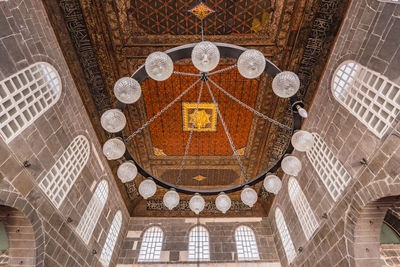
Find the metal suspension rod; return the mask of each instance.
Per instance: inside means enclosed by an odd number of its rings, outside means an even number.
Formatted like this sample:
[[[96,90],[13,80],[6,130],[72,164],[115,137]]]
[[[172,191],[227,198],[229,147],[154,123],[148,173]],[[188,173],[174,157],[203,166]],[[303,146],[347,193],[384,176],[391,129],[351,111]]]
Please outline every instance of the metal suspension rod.
[[[247,109],[251,111],[260,117],[278,126],[288,130],[292,130],[289,126],[285,125],[274,120],[256,110],[236,98],[225,90],[220,86],[214,82],[214,81],[209,78],[208,80],[221,91],[230,98],[241,105]]]
[[[184,91],[176,98],[165,107],[159,112],[149,120],[145,123],[138,129],[133,133],[125,139],[125,142],[128,142],[139,133],[144,129],[157,118],[163,113],[167,110],[175,103],[180,99],[197,84],[201,79],[201,78],[196,81]]]
[[[186,146],[183,158],[181,164],[179,174],[176,183],[177,184],[179,183],[181,178],[185,162],[186,158],[190,145],[194,129],[197,115],[202,93],[204,82],[203,80],[201,83],[201,84],[197,101],[197,103],[195,111],[192,125],[189,136]]]
[[[223,119],[222,115],[220,111],[217,103],[215,99],[211,89],[209,85],[207,80],[206,79],[206,84],[211,97],[213,102],[216,107],[217,112],[222,124],[234,154],[239,164],[241,170],[244,176],[245,181],[247,182],[248,180],[247,174],[243,166],[239,156],[235,147],[232,139],[229,133],[229,131]]]
[[[201,40],[204,41],[204,30],[203,19],[201,19]]]
[[[202,77],[202,74],[192,73],[187,73],[183,72],[173,71],[173,74],[184,76],[189,76]]]
[[[234,65],[227,67],[223,69],[219,70],[206,74],[207,77],[217,74],[233,69],[237,67],[237,66],[235,63]]]

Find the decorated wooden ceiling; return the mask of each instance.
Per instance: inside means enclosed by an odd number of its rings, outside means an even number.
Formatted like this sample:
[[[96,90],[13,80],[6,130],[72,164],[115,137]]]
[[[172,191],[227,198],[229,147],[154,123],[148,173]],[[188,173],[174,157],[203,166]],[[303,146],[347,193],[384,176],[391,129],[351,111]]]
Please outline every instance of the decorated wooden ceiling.
[[[115,106],[113,86],[117,79],[131,75],[144,61],[149,54],[155,51],[163,51],[182,44],[199,42],[201,38],[201,21],[192,13],[201,12],[210,15],[203,21],[205,40],[229,43],[259,50],[282,70],[290,70],[298,73],[301,83],[299,94],[306,106],[310,105],[349,1],[329,0],[267,0],[263,1],[241,0],[207,0],[199,7],[199,1],[121,0],[42,0],[45,4],[50,19],[74,79],[100,141],[104,143],[110,136],[101,128],[99,118],[104,111]],[[194,127],[193,136],[179,184],[197,188],[214,188],[233,185],[243,182],[243,176],[224,132],[214,104],[207,90],[203,90],[197,120],[193,118],[199,89],[198,85],[127,144],[129,151],[140,164],[152,173],[168,182],[175,182],[180,172],[182,160],[191,128]],[[248,176],[254,177],[280,158],[290,139],[288,132],[257,117],[212,87],[221,111]],[[253,80],[246,80],[239,75],[236,68],[215,76],[215,82],[239,99],[263,113],[287,125],[291,124],[291,112],[286,101],[275,96],[271,89],[271,78],[265,75]],[[125,111],[128,123],[124,131],[126,137],[163,108],[195,80],[190,77],[174,75],[169,80],[162,82],[147,80],[142,83],[142,96],[138,102],[128,107]],[[158,188],[156,195],[146,201],[139,196],[137,189],[143,178],[139,176],[132,182],[123,184],[116,178],[121,193],[132,216],[194,216],[188,207],[189,196],[181,196],[181,204],[171,212],[162,207],[162,199],[165,189]],[[242,204],[238,193],[230,194],[234,205],[224,216],[266,216],[274,197],[264,191],[260,183],[254,187],[259,192],[259,202],[251,209]],[[200,216],[222,216],[216,209],[213,203],[216,197],[206,197],[206,209]],[[182,60],[174,64],[175,71],[186,72],[197,72],[189,60]],[[236,63],[232,60],[221,59],[219,69]],[[108,162],[115,174],[120,161]]]
[[[197,35],[201,34],[200,20],[192,14],[201,9],[205,11],[208,16],[204,22],[204,33],[207,35],[252,34],[260,26],[261,22],[266,24],[272,22],[270,15],[274,10],[275,4],[275,0],[261,1],[256,0],[248,1],[223,0],[211,1],[207,1],[199,7],[199,2],[181,0],[175,1],[157,1],[135,0],[130,2],[127,15],[129,21],[134,21],[138,27],[148,34],[161,35],[159,34],[182,35]]]
[[[200,87],[199,83],[180,100],[152,123],[149,128],[151,141],[154,154],[160,156],[183,156],[193,122]],[[197,116],[191,143],[189,148],[188,155],[195,156],[232,156],[233,152],[221,123],[217,115],[216,108],[204,84]],[[169,80],[160,82],[148,78],[142,85],[142,91],[146,112],[146,119],[150,119],[178,96],[183,91],[194,83],[199,78],[177,75],[173,75]],[[239,105],[211,85],[217,102],[235,145],[238,149],[246,147],[253,118],[253,113]],[[234,96],[248,104],[249,106],[254,107],[256,102],[259,86],[259,81],[244,78],[238,73],[237,68],[214,76],[213,80]],[[193,65],[176,65],[174,70],[186,73],[198,73]],[[129,108],[129,114],[134,113],[132,104]],[[216,70],[228,67],[227,65],[221,65]],[[127,126],[133,130],[135,126]]]

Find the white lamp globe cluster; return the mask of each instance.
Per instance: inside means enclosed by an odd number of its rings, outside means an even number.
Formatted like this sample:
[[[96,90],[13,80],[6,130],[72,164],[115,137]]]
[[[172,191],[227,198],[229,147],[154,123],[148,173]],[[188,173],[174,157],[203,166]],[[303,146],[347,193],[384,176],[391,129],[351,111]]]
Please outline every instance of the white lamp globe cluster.
[[[300,152],[306,152],[313,148],[314,142],[314,138],[312,134],[307,131],[301,130],[297,130],[293,135],[291,139],[291,144],[293,145],[294,149]],[[289,175],[293,176],[297,176],[300,172],[302,168],[301,162],[296,156],[291,155],[284,157],[281,163],[281,167],[284,172]],[[271,193],[276,194],[281,190],[282,184],[280,178],[272,174],[270,174],[265,177],[264,182],[264,186],[265,190]]]
[[[191,57],[193,65],[202,73],[206,75],[218,66],[220,59],[220,52],[218,46],[212,42],[202,41],[193,46]],[[237,67],[240,74],[245,78],[252,79],[259,77],[266,69],[266,59],[260,51],[252,49],[243,50],[237,61]],[[174,73],[174,64],[168,53],[160,52],[153,52],[146,59],[144,67],[148,76],[155,81],[165,81]],[[116,82],[114,88],[114,94],[119,101],[125,104],[132,104],[138,101],[142,95],[140,83],[131,77],[123,77]],[[287,71],[277,74],[274,78],[272,84],[272,91],[280,97],[287,98],[296,94],[300,86],[299,78],[292,72]],[[126,117],[120,109],[111,109],[104,112],[101,117],[101,125],[108,133],[117,133],[122,131],[126,124]],[[122,158],[126,150],[124,141],[119,138],[112,138],[103,145],[103,153],[109,161]],[[314,141],[312,135],[305,131],[297,131],[292,138],[292,144],[295,149],[302,152],[309,150],[312,146]],[[138,169],[133,161],[124,161],[117,170],[117,177],[124,183],[133,181],[137,175]],[[281,167],[286,174],[297,176],[301,169],[301,162],[294,156],[287,156],[282,161]],[[147,178],[139,184],[139,194],[145,199],[149,198],[155,194],[157,187],[153,179]],[[282,185],[280,178],[272,174],[265,176],[264,186],[267,191],[277,195]],[[241,199],[243,203],[251,207],[257,202],[257,191],[246,185],[241,192]],[[172,188],[166,192],[163,198],[164,205],[171,210],[179,204],[180,198],[176,190]],[[215,202],[217,209],[225,213],[231,208],[231,198],[223,192],[218,195]],[[192,211],[198,214],[205,208],[205,199],[197,193],[190,199],[189,206]],[[306,117],[306,112],[302,107],[299,111],[301,116]]]

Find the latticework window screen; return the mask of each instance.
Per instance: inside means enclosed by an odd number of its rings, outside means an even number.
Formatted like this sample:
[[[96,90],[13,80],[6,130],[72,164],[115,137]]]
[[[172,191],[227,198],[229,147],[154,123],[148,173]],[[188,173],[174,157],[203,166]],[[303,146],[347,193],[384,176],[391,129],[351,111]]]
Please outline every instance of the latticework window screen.
[[[58,209],[68,193],[87,162],[89,157],[90,149],[89,142],[85,136],[80,135],[73,139],[73,140],[57,161],[39,184],[39,186]]]
[[[312,133],[314,140],[314,145],[311,150],[306,152],[308,158],[332,197],[336,201],[340,195],[344,190],[349,182],[351,177],[347,171],[341,163],[336,157],[321,137],[316,133]]]
[[[333,93],[337,100],[374,133],[377,137],[381,138],[386,132],[392,124],[400,110],[400,86],[395,84],[379,73],[371,70],[353,61],[344,61],[337,69],[334,74],[332,81],[332,87]]]
[[[280,209],[278,207],[275,211],[275,217],[276,223],[280,236],[286,256],[289,263],[291,263],[296,256],[296,252],[289,232],[282,213]]]
[[[121,211],[117,211],[111,224],[110,230],[109,231],[104,245],[100,257],[100,262],[101,262],[103,266],[107,267],[109,264],[111,260],[113,252],[120,230],[122,222],[122,215]]]
[[[311,239],[310,238],[319,225],[311,208],[308,201],[295,178],[291,177],[288,183],[288,188],[289,196],[299,220],[305,235],[307,239]]]
[[[140,249],[138,261],[159,261],[160,259],[162,247],[163,239],[163,232],[161,228],[156,226],[154,226],[148,229],[147,229],[142,239],[141,249]]]
[[[237,250],[238,260],[257,260],[259,259],[259,255],[256,241],[254,233],[251,228],[250,228],[246,226],[239,226],[235,231],[235,238]]]
[[[60,97],[62,88],[60,76],[54,67],[45,62],[35,63],[0,82],[0,137],[1,135],[7,144],[44,113],[50,107],[56,103]]]
[[[102,211],[104,207],[108,197],[108,184],[106,180],[102,180],[98,185],[82,217],[81,218],[76,230],[87,245],[88,243]]]
[[[200,261],[209,260],[209,235],[207,230],[202,226],[195,226],[190,232],[189,237],[188,258],[190,260],[198,260]]]

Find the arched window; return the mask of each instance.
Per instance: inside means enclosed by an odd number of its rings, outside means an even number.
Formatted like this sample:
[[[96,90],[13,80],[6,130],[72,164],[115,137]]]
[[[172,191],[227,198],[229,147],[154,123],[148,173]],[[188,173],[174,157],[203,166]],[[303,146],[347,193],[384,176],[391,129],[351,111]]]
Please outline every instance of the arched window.
[[[289,196],[299,220],[305,235],[307,239],[311,239],[310,238],[319,225],[311,208],[304,194],[295,178],[291,177],[288,183],[288,188]]]
[[[73,139],[73,140],[57,161],[39,184],[39,186],[49,198],[56,207],[59,208],[77,178],[88,161],[90,150],[89,142],[85,136],[80,135]]]
[[[76,230],[87,245],[88,243],[102,211],[104,207],[108,197],[108,184],[106,180],[102,180],[98,185],[82,217],[81,218]]]
[[[113,220],[104,245],[100,257],[100,262],[101,262],[103,266],[107,267],[109,264],[111,260],[113,252],[120,230],[122,222],[122,216],[121,211],[118,211],[115,215]]]
[[[316,133],[312,133],[314,140],[314,145],[311,150],[307,151],[306,153],[315,170],[326,187],[332,198],[336,201],[347,185],[350,181],[351,177],[347,171],[341,163],[335,156],[320,136]]]
[[[0,82],[0,134],[7,144],[12,140],[53,105],[57,102],[60,97],[62,88],[60,76],[54,67],[45,62],[35,63]]]
[[[280,236],[286,256],[289,263],[291,263],[296,256],[296,252],[290,235],[281,210],[278,207],[275,211],[275,219],[276,223]]]
[[[156,226],[153,226],[146,230],[146,231],[142,239],[141,249],[140,249],[138,261],[159,261],[161,253],[163,240],[163,232],[161,228]]]
[[[189,237],[188,258],[190,260],[209,260],[209,235],[207,229],[202,226],[195,226],[190,232]]]
[[[235,237],[238,259],[239,260],[257,260],[259,259],[259,255],[256,241],[254,233],[251,228],[250,228],[246,226],[239,226],[235,231]]]
[[[335,71],[332,81],[332,86],[333,94],[338,101],[351,113],[355,116],[371,131],[380,138],[385,134],[386,130],[390,127],[400,110],[400,90],[399,86],[388,80],[388,78],[353,61],[345,61]]]

